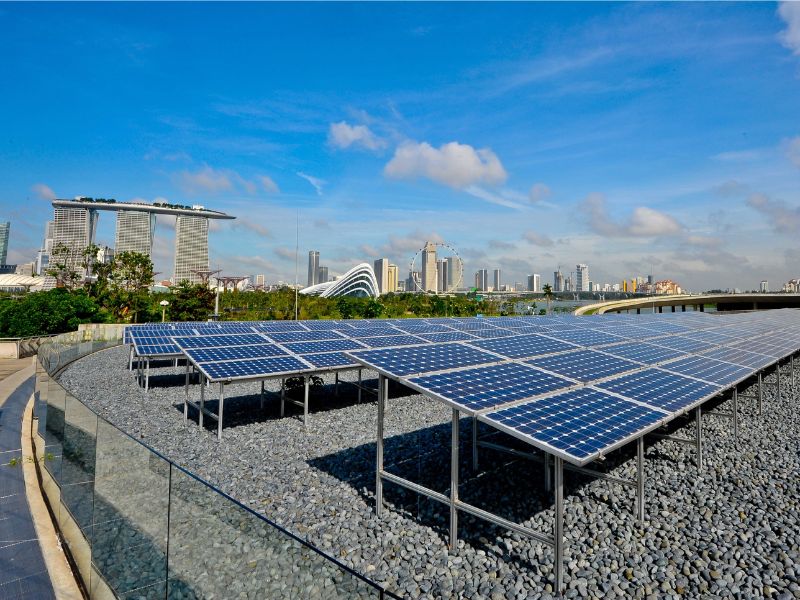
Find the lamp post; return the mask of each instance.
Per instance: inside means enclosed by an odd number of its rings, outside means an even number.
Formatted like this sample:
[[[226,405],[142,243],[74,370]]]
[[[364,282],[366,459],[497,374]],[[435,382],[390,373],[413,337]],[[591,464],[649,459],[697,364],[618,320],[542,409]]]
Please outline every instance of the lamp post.
[[[169,306],[169,302],[166,300],[162,300],[159,304],[161,305],[162,309],[162,323],[165,322],[165,314],[167,306]]]

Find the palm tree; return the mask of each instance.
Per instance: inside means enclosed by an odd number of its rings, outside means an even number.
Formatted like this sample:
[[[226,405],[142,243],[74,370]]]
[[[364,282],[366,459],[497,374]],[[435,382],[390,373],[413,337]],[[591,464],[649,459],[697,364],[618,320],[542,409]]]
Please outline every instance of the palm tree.
[[[547,304],[547,315],[551,314],[551,302],[553,298],[553,292],[551,284],[545,284],[543,287],[543,291]]]

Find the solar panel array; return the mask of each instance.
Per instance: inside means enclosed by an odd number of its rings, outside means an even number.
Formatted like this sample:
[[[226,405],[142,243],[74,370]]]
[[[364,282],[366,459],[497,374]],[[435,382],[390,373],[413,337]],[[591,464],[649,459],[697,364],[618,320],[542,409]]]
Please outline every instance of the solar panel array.
[[[137,355],[147,357],[185,355],[211,382],[296,375],[336,369],[371,368],[517,437],[577,464],[584,464],[692,408],[800,349],[800,311],[777,310],[768,312],[725,315],[686,313],[651,315],[407,319],[371,321],[292,321],[147,324],[127,327],[124,338],[133,344]]]

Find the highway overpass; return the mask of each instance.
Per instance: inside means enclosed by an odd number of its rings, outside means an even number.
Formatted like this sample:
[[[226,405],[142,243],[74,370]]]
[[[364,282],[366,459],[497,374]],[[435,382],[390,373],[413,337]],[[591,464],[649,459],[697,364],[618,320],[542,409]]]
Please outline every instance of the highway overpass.
[[[768,293],[751,293],[747,294],[710,294],[649,296],[645,297],[596,303],[579,307],[575,312],[576,315],[601,314],[612,312],[632,312],[639,313],[645,309],[660,312],[674,312],[692,310],[702,311],[706,305],[714,305],[718,311],[743,310],[760,310],[778,308],[800,308],[800,294]]]

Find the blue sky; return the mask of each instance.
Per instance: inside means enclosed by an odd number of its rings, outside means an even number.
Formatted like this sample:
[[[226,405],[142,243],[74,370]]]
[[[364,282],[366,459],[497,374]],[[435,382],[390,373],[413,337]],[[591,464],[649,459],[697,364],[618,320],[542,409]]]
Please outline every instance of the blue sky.
[[[426,239],[447,241],[463,256],[468,280],[477,268],[503,268],[503,282],[521,281],[535,271],[549,281],[556,266],[569,273],[577,262],[589,263],[591,280],[607,282],[650,272],[696,290],[723,287],[756,288],[763,277],[774,287],[800,274],[800,110],[800,3],[304,4],[79,4],[0,4],[0,217],[13,221],[9,261],[32,261],[52,209],[47,198],[81,195],[203,204],[238,216],[211,229],[211,264],[232,275],[265,273],[268,280],[294,280],[295,221],[299,210],[301,256],[314,247],[334,274],[358,262],[387,256],[404,270]],[[154,260],[166,277],[172,272],[172,223],[159,220]],[[98,240],[113,245],[113,214],[102,214]]]

